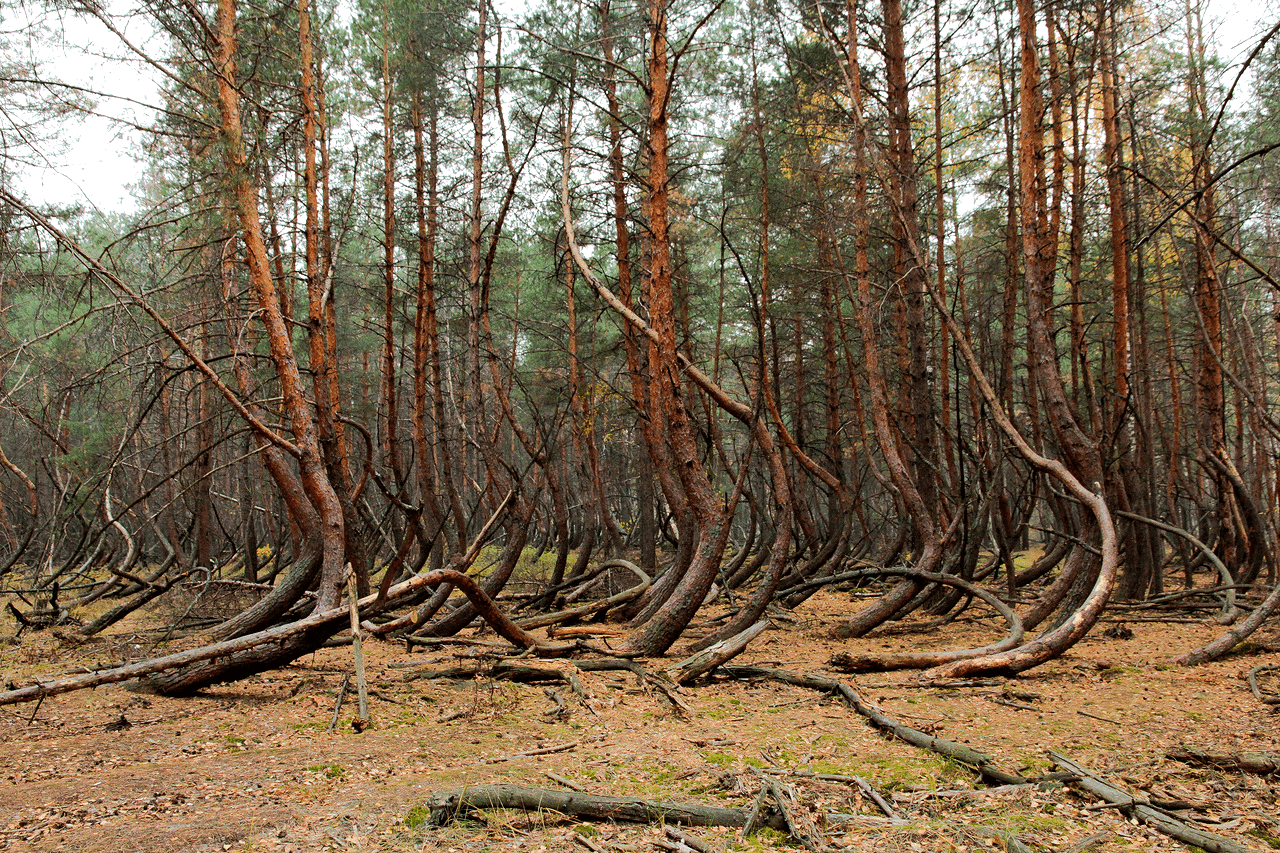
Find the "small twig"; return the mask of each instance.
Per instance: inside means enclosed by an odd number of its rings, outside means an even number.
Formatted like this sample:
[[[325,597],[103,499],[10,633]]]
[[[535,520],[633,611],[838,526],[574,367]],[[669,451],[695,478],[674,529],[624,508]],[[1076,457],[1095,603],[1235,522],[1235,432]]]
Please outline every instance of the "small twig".
[[[26,726],[29,726],[33,723],[45,697],[44,695],[41,695],[27,720]]]
[[[1110,833],[1102,832],[1088,836],[1065,850],[1061,853],[1081,853],[1111,838]]]
[[[676,827],[664,824],[664,831],[667,836],[673,840],[701,853],[712,853],[712,848],[705,842],[698,838],[687,833]]]
[[[584,787],[561,775],[550,771],[544,771],[544,775],[548,778],[571,790],[578,792],[585,792]]]
[[[593,841],[585,836],[575,832],[573,835],[575,841],[594,853],[607,853],[607,849]]]
[[[347,673],[339,690],[332,719],[328,727],[329,732],[333,732],[337,724],[350,680],[352,673]]]
[[[1115,720],[1094,714],[1081,710],[1077,710],[1078,714],[1086,717],[1118,726],[1122,726],[1123,724]]]
[[[571,750],[580,745],[580,741],[574,741],[572,742],[530,750],[508,756],[487,759],[485,763],[501,763],[522,758],[538,756],[557,753]]]

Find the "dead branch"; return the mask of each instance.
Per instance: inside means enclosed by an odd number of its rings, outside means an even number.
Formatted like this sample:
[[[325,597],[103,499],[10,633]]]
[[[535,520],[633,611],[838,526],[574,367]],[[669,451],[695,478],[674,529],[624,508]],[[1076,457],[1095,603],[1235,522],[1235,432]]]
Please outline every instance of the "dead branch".
[[[502,756],[488,759],[484,763],[490,764],[503,763],[529,757],[533,757],[563,752],[572,750],[580,746],[580,741],[573,741],[567,743],[532,749],[506,756]]]
[[[341,712],[351,677],[351,673],[349,672],[344,675],[343,681],[338,691],[333,715],[330,723],[328,727],[328,732],[333,732],[340,718]]]
[[[1088,836],[1065,850],[1063,853],[1082,853],[1107,840],[1111,837],[1109,833],[1103,832]]]
[[[1074,784],[1119,809],[1126,815],[1186,844],[1200,848],[1211,853],[1253,853],[1252,848],[1246,847],[1224,837],[1193,828],[1177,818],[1156,808],[1147,802],[1139,800],[1078,764],[1051,750],[1048,755],[1055,765],[1080,777]]]
[[[368,689],[360,625],[356,575],[349,562],[346,567],[347,573],[347,584],[353,652],[353,662],[357,678],[359,711],[355,727],[357,732],[363,731],[368,722]]]
[[[1183,665],[1195,665],[1220,658],[1251,634],[1280,607],[1280,583],[1278,581],[1265,600],[1244,620],[1213,641],[1176,658],[1174,662]],[[1260,520],[1249,496],[1248,490],[1229,460],[1211,454],[1207,459],[1231,481],[1233,488],[1241,499],[1250,517],[1251,539],[1255,539],[1254,546],[1260,551],[1262,559],[1270,561],[1272,573],[1276,568],[1276,559]]]
[[[868,781],[861,777],[842,774],[818,773],[812,771],[797,769],[784,770],[786,771],[772,770],[770,772],[784,772],[789,776],[801,778],[808,778],[831,782],[836,782],[854,786],[866,796],[896,825],[905,825],[911,822],[898,814],[888,802]],[[1020,789],[1024,789],[1029,786],[1014,786]]]
[[[1217,570],[1225,590],[1225,599],[1219,618],[1225,624],[1230,624],[1238,614],[1235,597],[1235,589],[1230,571],[1214,551],[1203,542],[1188,531],[1162,521],[1118,509],[1115,514],[1125,518],[1152,526],[1183,538],[1200,551],[1204,556]]]
[[[544,771],[543,775],[569,789],[578,792],[583,792],[584,788],[575,782],[559,774],[549,771]]]
[[[554,703],[554,707],[543,713],[543,716],[556,720],[567,720],[571,714],[566,702],[562,694],[549,688],[544,688],[543,692],[545,696]]]
[[[122,619],[130,613],[144,606],[195,572],[193,568],[161,583],[151,583],[133,598],[105,612],[92,622],[68,635],[68,639],[73,642],[82,642]],[[160,569],[165,572],[176,561],[172,553]]]
[[[852,781],[887,817],[896,822],[906,824],[906,820],[900,816],[892,806],[868,781],[859,776],[854,776]]]
[[[1280,754],[1261,752],[1233,752],[1215,749],[1204,749],[1183,746],[1170,749],[1165,752],[1167,758],[1192,765],[1236,770],[1265,775],[1280,773]]]
[[[901,724],[882,713],[879,709],[862,699],[852,687],[842,682],[821,676],[797,673],[779,669],[750,666],[720,667],[719,672],[729,677],[745,679],[766,678],[806,688],[839,695],[852,709],[865,718],[876,728],[904,741],[952,759],[971,768],[985,778],[1001,784],[1023,784],[1030,781],[1020,774],[1000,769],[992,757],[968,746],[933,736]]]
[[[412,646],[436,647],[443,646],[465,646],[478,649],[505,650],[509,648],[508,644],[495,641],[488,641],[476,638],[456,636],[452,637],[419,637],[411,635],[405,635],[400,638],[406,643],[406,650],[411,650]],[[361,624],[366,633],[377,634],[371,628],[372,623],[366,620]],[[408,662],[408,666],[417,665]]]
[[[442,669],[423,669],[405,673],[402,677],[404,681],[443,679],[468,679],[483,675],[490,678],[522,683],[553,682],[567,683],[568,679],[562,671],[553,668],[526,666],[510,660],[499,660],[495,662],[479,661]]]
[[[515,495],[515,490],[508,492],[495,512],[491,514],[480,531],[473,539],[463,555],[452,562],[452,567],[459,572],[465,571],[478,557],[484,544],[492,530],[504,516]],[[426,619],[428,615],[424,609],[434,602],[438,606],[443,605],[453,588],[447,585],[439,589],[428,604],[414,610],[407,614],[380,625],[365,624],[365,628],[371,635],[384,636],[405,628],[416,626]],[[389,603],[390,591],[380,591],[381,597],[377,602],[379,606]],[[492,611],[497,609],[490,599],[488,609]],[[473,582],[470,588],[479,589]],[[482,598],[488,599],[487,593]],[[477,612],[482,609],[477,605]]]
[[[647,591],[652,581],[646,574],[641,581],[636,585],[613,596],[576,607],[548,614],[517,620],[516,624],[528,629],[557,624],[571,619],[584,617],[631,601]]]
[[[1188,666],[1195,665],[1216,659],[1223,656],[1251,634],[1280,607],[1280,583],[1277,583],[1265,600],[1245,619],[1213,641],[1174,659],[1175,663]]]
[[[787,828],[788,834],[802,843],[805,848],[813,853],[820,853],[825,843],[813,822],[799,807],[794,789],[772,776],[764,775],[762,782],[763,788],[777,805],[780,814]]]
[[[625,632],[599,625],[578,625],[576,626],[562,627],[558,628],[554,626],[548,627],[547,632],[549,638],[558,639],[569,637],[620,637],[625,636]]]
[[[641,683],[652,687],[660,692],[671,704],[679,716],[689,716],[693,710],[677,695],[678,686],[670,681],[663,675],[652,673],[636,662],[625,658],[606,658],[594,660],[586,660],[575,662],[581,671],[598,671],[625,670],[633,673],[640,679]]]
[[[684,846],[700,853],[713,853],[713,848],[700,839],[687,833],[676,827],[668,825],[664,825],[664,834],[673,841]]]

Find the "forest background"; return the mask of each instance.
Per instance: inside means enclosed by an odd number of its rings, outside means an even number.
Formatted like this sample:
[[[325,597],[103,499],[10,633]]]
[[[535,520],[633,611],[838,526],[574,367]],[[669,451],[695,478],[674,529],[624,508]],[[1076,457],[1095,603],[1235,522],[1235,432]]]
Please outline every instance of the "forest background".
[[[619,608],[628,653],[658,656],[674,645],[714,590],[742,596],[732,613],[694,646],[742,635],[778,601],[795,608],[825,582],[901,577],[837,628],[851,638],[916,609],[955,613],[985,584],[1015,603],[1034,639],[890,662],[952,677],[1032,669],[1078,642],[1110,602],[1161,598],[1175,582],[1220,605],[1230,632],[1186,659],[1220,656],[1257,627],[1276,606],[1277,423],[1270,410],[1280,359],[1275,191],[1277,29],[1260,30],[1241,63],[1225,66],[1205,35],[1207,4],[943,3],[545,3],[514,20],[485,4],[250,5],[221,0],[113,9],[90,3],[25,7],[5,36],[2,292],[4,355],[0,554],[18,626],[67,625],[91,604],[119,602],[74,628],[88,638],[178,584],[243,584],[260,595],[204,632],[209,641],[236,640],[286,623],[286,637],[154,675],[158,689],[180,692],[292,661],[332,636],[350,573],[379,632],[449,637],[549,554],[523,609],[547,608],[606,559],[645,580]],[[161,83],[160,103],[135,126],[145,167],[136,211],[106,212],[32,202],[9,177],[57,137],[59,122],[121,99],[60,78],[39,57],[66,18],[88,18]],[[449,602],[450,591],[474,565],[471,603]],[[1044,553],[1025,569],[1012,556],[1035,542]]]

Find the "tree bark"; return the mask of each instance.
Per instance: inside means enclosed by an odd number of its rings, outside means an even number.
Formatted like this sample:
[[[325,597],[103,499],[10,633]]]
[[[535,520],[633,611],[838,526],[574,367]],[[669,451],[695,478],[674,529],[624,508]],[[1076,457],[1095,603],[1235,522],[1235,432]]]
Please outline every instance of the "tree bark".
[[[250,178],[241,125],[239,92],[236,87],[236,0],[219,0],[216,31],[217,91],[230,206],[237,216],[245,245],[249,276],[267,333],[270,353],[280,384],[284,407],[296,442],[303,488],[318,515],[322,545],[320,582],[316,610],[328,610],[340,600],[343,581],[345,527],[341,504],[326,472],[317,433],[305,395],[288,328],[283,317],[273,283],[259,219],[256,194]],[[304,80],[309,81],[310,67],[304,64]],[[300,14],[306,10],[306,0],[301,0]],[[315,154],[308,145],[308,157]]]

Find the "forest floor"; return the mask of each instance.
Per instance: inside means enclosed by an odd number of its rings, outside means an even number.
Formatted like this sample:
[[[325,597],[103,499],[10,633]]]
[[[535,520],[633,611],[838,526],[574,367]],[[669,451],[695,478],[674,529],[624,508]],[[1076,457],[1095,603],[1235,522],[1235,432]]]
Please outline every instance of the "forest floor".
[[[827,849],[929,851],[1004,849],[999,833],[1011,834],[1035,851],[1062,851],[1100,832],[1106,837],[1089,849],[1105,852],[1186,849],[1069,787],[988,791],[965,767],[878,733],[837,699],[794,686],[713,678],[679,690],[686,713],[627,673],[579,673],[587,699],[553,683],[567,703],[567,716],[556,717],[547,686],[479,678],[427,679],[422,674],[474,661],[475,650],[459,646],[408,653],[402,643],[366,643],[372,723],[362,734],[353,730],[354,694],[330,732],[337,693],[353,662],[350,647],[323,650],[286,668],[186,698],[163,698],[112,685],[0,710],[0,850],[189,853],[204,851],[649,851],[661,837],[661,827],[583,822],[548,813],[502,812],[440,828],[423,826],[424,807],[435,793],[483,783],[506,782],[560,789],[552,773],[592,793],[748,808],[767,773],[794,787],[802,808],[816,816]],[[857,606],[848,593],[824,591],[760,636],[737,661],[841,678],[899,722],[987,751],[1004,767],[1034,774],[1052,770],[1046,751],[1058,751],[1145,799],[1182,801],[1202,827],[1258,850],[1280,847],[1280,779],[1183,765],[1165,758],[1167,748],[1185,745],[1280,753],[1278,716],[1251,694],[1243,675],[1259,664],[1280,663],[1280,633],[1270,624],[1241,653],[1191,670],[1170,665],[1168,659],[1219,634],[1216,623],[1126,622],[1131,636],[1108,620],[1061,659],[995,685],[953,689],[920,688],[904,673],[841,675],[824,668],[833,652],[968,647],[999,636],[1004,626],[972,607],[969,617],[926,633],[883,633],[848,643],[830,639],[831,628]],[[0,648],[0,666],[7,684],[151,654],[142,634],[121,634],[78,648],[42,631]],[[731,830],[690,830],[717,852],[801,848],[773,830],[744,839]],[[802,776],[792,771],[862,776],[908,821],[893,827],[853,785]],[[827,812],[863,816],[820,827]],[[540,661],[535,665],[572,671],[570,661]],[[647,661],[657,671],[670,662]]]

